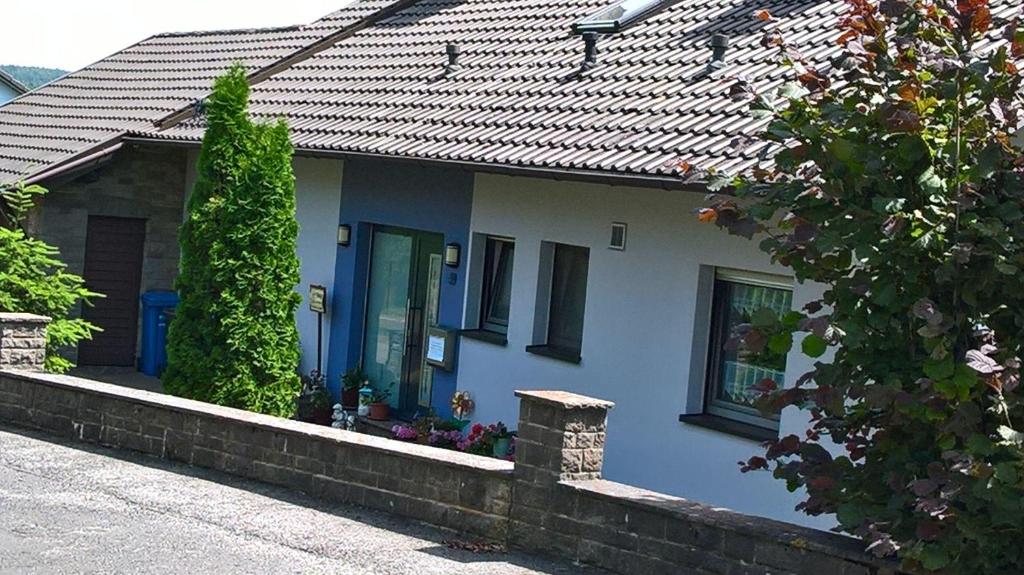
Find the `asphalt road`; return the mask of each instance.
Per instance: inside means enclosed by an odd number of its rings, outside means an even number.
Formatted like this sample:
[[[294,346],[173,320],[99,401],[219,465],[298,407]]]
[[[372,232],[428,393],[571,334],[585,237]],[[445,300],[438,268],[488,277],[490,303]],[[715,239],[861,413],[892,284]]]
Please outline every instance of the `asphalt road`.
[[[454,536],[419,523],[354,507],[330,506],[293,492],[216,473],[113,450],[62,442],[44,436],[0,426],[0,575],[86,573],[165,574],[169,573],[228,574],[270,574],[505,575],[597,573],[567,564],[554,563],[514,553],[480,554],[448,548],[441,542]]]

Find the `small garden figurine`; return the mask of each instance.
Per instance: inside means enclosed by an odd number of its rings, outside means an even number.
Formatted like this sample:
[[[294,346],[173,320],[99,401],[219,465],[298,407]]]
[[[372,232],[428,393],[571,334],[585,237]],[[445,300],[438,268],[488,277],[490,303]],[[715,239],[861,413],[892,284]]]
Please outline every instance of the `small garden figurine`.
[[[331,426],[338,429],[355,430],[356,416],[350,413],[343,408],[341,403],[333,405],[332,423]]]

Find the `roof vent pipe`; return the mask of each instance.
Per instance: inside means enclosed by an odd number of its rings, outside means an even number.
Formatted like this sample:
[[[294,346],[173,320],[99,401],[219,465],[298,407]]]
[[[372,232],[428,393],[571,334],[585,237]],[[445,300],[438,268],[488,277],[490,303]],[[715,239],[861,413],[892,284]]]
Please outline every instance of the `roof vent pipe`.
[[[444,72],[447,74],[453,73],[463,68],[459,62],[459,58],[461,53],[460,47],[454,43],[448,43],[446,46],[446,53],[448,58],[448,62]]]
[[[583,70],[588,70],[597,66],[597,58],[598,52],[597,45],[598,33],[596,32],[589,31],[582,34],[585,45],[585,59],[582,66]]]
[[[721,34],[714,34],[710,40],[710,46],[712,49],[712,58],[708,65],[709,70],[716,70],[725,67],[726,63],[725,55],[730,43],[728,36]]]

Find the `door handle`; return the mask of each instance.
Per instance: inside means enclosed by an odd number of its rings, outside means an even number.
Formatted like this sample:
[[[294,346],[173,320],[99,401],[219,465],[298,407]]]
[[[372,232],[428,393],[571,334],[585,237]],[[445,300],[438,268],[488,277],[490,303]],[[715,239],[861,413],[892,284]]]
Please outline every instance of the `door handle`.
[[[417,333],[421,333],[420,324],[422,321],[423,313],[423,309],[418,307],[409,307],[408,322],[406,337],[406,349],[416,348],[420,346],[421,342],[414,337]]]

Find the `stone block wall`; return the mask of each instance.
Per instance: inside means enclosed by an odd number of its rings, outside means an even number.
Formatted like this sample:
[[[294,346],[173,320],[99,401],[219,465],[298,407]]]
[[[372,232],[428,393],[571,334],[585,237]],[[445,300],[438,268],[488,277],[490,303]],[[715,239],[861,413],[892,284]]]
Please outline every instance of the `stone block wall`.
[[[598,566],[622,575],[896,575],[895,565],[866,555],[860,542],[841,536],[716,508],[600,479],[609,402],[563,392],[522,391],[516,463],[339,430],[76,378],[40,373],[38,349],[46,318],[0,314],[0,350],[34,350],[29,359],[19,359],[17,365],[0,365],[0,422],[40,430],[69,439],[121,448],[300,490],[329,501],[357,504],[397,514],[522,549]]]
[[[331,502],[356,504],[409,517],[490,540],[505,541],[512,494],[510,462],[429,447],[242,411],[210,404],[61,375],[38,373],[39,365],[26,362],[0,366],[0,422],[39,430],[68,439],[137,451],[158,457],[296,489]],[[0,319],[0,350],[11,349],[12,342],[35,341],[36,331],[29,335],[28,318]],[[7,326],[16,319],[16,329]]]
[[[10,369],[37,372],[43,371],[46,351],[46,327],[50,319],[42,316],[20,313],[0,313],[0,370]]]
[[[690,574],[713,575],[895,575],[895,565],[866,555],[860,542],[850,538],[694,503],[686,500],[600,479],[607,418],[611,403],[565,392],[520,392],[520,420],[509,535],[512,546],[562,556],[624,574],[665,575]]]

